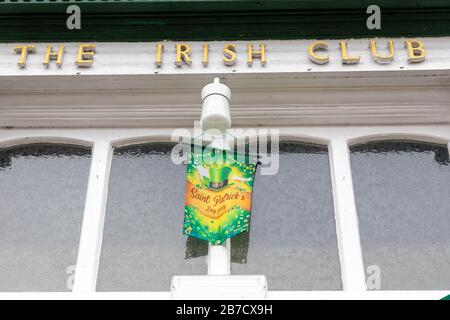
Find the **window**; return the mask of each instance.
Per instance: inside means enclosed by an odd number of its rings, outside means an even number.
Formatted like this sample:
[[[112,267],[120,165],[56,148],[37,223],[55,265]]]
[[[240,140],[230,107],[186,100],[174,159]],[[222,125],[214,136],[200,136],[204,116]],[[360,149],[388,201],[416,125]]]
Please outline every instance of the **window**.
[[[173,164],[169,155],[174,144],[166,143],[152,143],[123,147],[115,149],[112,162],[100,264],[97,286],[98,291],[169,291],[172,276],[181,275],[206,274],[206,261],[207,243],[194,239],[188,239],[182,233],[186,166]]]
[[[406,141],[384,141],[356,145],[351,148],[351,162],[360,230],[360,235],[365,267],[372,265],[378,266],[381,273],[381,289],[390,290],[421,290],[450,289],[450,176],[448,146]]]
[[[33,144],[0,149],[0,254],[1,258],[0,263],[1,274],[0,291],[67,291],[71,288],[70,277],[76,262],[90,163],[90,149],[78,146],[51,144]]]
[[[279,161],[279,172],[275,175],[261,175],[257,173],[254,186],[250,232],[242,234],[231,240],[232,274],[263,274],[267,276],[269,290],[338,290],[342,289],[334,212],[328,154],[327,147],[293,142],[280,143]]]
[[[270,176],[255,175],[250,231],[231,239],[231,275],[267,275],[269,299],[310,297],[323,298],[355,298],[353,289],[364,290],[364,273],[371,266],[379,266],[381,273],[381,290],[360,297],[405,298],[405,292],[384,290],[419,290],[408,293],[407,297],[439,299],[446,294],[435,289],[449,289],[449,187],[450,181],[448,144],[450,137],[447,126],[314,127],[280,128],[280,135],[324,142],[320,145],[293,141],[281,142],[279,174]],[[97,291],[97,297],[122,297],[171,298],[171,278],[175,275],[207,275],[208,243],[182,235],[186,166],[173,164],[170,158],[173,143],[143,142],[170,136],[171,128],[91,129],[17,129],[3,130],[0,142],[7,146],[0,149],[0,241],[1,297],[11,297],[8,291],[69,292],[76,264],[74,293]],[[366,136],[419,137],[423,135],[441,137],[440,144],[402,140],[361,143],[349,147],[349,142],[364,140]],[[38,141],[42,136],[53,143],[36,143],[9,147],[11,141]],[[229,266],[223,255],[212,255],[208,259],[220,267]],[[92,148],[60,143],[62,139],[91,142]],[[183,293],[189,298],[197,292],[188,290]],[[134,145],[123,146],[126,141]],[[121,147],[111,147],[120,142]]]

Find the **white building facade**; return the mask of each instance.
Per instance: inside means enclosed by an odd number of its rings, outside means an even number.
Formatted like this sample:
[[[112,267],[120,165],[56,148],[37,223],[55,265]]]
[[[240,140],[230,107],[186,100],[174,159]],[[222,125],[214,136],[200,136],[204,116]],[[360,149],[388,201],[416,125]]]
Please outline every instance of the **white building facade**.
[[[336,299],[443,298],[450,289],[450,192],[449,148],[450,144],[450,38],[446,36],[417,36],[349,39],[325,39],[123,42],[69,41],[25,41],[0,43],[0,173],[1,249],[5,261],[1,263],[0,298],[89,298],[186,299],[199,298]],[[232,90],[231,116],[234,129],[277,129],[280,137],[280,170],[275,176],[256,176],[250,232],[228,242],[224,255],[212,255],[206,244],[182,235],[185,169],[170,162],[173,131],[182,128],[192,130],[201,113],[200,89],[217,77]]]

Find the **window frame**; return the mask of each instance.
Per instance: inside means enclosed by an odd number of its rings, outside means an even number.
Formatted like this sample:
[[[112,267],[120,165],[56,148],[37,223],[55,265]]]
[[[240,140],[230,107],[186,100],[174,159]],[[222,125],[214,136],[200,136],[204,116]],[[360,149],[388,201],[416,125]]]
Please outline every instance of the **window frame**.
[[[447,294],[446,290],[388,291],[366,291],[365,274],[362,256],[350,163],[349,146],[370,141],[400,139],[443,144],[450,150],[450,127],[446,125],[406,125],[402,126],[384,125],[382,126],[354,126],[280,127],[280,141],[286,140],[320,144],[328,146],[338,245],[343,286],[343,291],[270,291],[270,282],[267,294],[268,299],[404,299],[439,299]],[[169,142],[174,126],[165,128],[153,128],[69,129],[0,129],[0,148],[11,146],[42,142],[49,143],[68,143],[92,147],[91,165],[78,252],[76,273],[73,291],[56,293],[46,292],[25,293],[27,292],[0,293],[0,299],[20,298],[27,299],[75,299],[79,298],[108,299],[168,299],[172,297],[168,287],[168,292],[95,292],[96,282],[100,256],[109,178],[113,149],[120,146],[153,142]],[[212,263],[225,267],[231,262],[222,256],[209,257]]]

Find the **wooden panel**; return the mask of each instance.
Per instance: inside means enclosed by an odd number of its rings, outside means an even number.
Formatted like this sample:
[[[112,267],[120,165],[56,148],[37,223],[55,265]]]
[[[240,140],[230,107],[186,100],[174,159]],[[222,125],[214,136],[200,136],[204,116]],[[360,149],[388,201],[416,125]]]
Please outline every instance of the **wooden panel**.
[[[450,3],[445,0],[421,0],[399,1],[380,0],[376,2],[382,9],[382,30],[369,30],[366,26],[366,9],[373,1],[337,0],[258,1],[240,0],[155,1],[95,0],[68,1],[64,0],[0,0],[0,41],[57,41],[78,40],[115,41],[157,41],[163,39],[179,40],[266,39],[335,38],[381,36],[437,36],[450,35]],[[72,3],[80,6],[82,14],[82,29],[71,31],[66,28],[66,7]]]

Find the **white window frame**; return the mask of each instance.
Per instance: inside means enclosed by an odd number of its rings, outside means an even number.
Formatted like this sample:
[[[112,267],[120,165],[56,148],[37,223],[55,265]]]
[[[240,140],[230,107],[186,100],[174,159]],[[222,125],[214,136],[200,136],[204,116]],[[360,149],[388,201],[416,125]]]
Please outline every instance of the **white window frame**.
[[[395,139],[415,140],[447,145],[450,151],[450,127],[446,125],[417,125],[413,126],[363,126],[341,127],[337,126],[317,127],[280,127],[280,140],[293,140],[303,142],[309,142],[328,145],[339,251],[343,291],[270,291],[270,282],[267,299],[305,299],[326,298],[339,299],[356,298],[369,299],[422,298],[439,299],[447,294],[445,290],[426,291],[366,291],[364,267],[362,257],[349,157],[349,145],[362,142]],[[174,128],[151,128],[145,129],[119,128],[117,129],[24,129],[0,130],[0,147],[41,142],[78,144],[92,147],[92,162],[89,177],[73,292],[61,293],[0,293],[0,298],[61,298],[68,299],[84,297],[97,298],[170,299],[169,285],[167,292],[147,292],[111,293],[95,292],[100,255],[109,177],[113,148],[132,144],[162,141],[169,141],[170,135]],[[220,259],[216,264],[230,264],[229,260]]]

